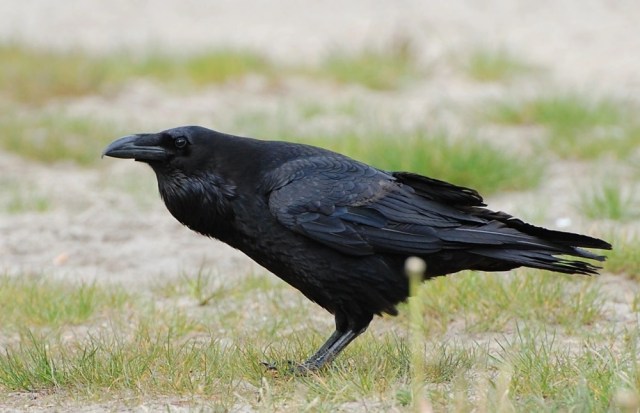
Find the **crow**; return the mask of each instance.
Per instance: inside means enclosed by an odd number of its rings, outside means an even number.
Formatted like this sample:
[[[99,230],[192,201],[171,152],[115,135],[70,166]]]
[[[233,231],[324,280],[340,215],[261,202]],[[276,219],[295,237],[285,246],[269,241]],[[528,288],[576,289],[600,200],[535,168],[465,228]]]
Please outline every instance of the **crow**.
[[[596,238],[534,226],[505,213],[487,209],[482,197],[474,190],[413,173],[385,171],[328,150],[308,145],[279,141],[268,141],[230,135],[198,126],[184,126],[156,133],[131,135],[115,140],[103,151],[103,156],[132,159],[146,163],[155,171],[161,197],[171,214],[181,223],[200,234],[217,239],[240,250],[335,316],[335,331],[316,353],[298,367],[303,371],[317,370],[333,360],[348,344],[365,331],[375,315],[397,315],[396,305],[409,296],[408,280],[404,273],[404,264],[407,257],[418,256],[426,262],[425,279],[465,270],[504,271],[523,266],[571,274],[595,274],[599,268],[585,260],[604,261],[605,257],[589,252],[581,248],[611,249],[611,244]]]

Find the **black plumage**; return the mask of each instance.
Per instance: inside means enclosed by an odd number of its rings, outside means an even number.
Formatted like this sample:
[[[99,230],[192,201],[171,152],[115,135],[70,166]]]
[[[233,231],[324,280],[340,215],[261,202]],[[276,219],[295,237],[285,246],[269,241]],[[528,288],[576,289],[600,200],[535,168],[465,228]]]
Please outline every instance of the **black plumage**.
[[[171,214],[190,229],[222,241],[240,250],[291,285],[335,316],[336,330],[326,343],[301,366],[306,369],[317,369],[332,359],[368,326],[374,315],[383,313],[396,314],[396,305],[408,297],[408,281],[404,274],[404,262],[408,256],[420,256],[427,264],[426,278],[466,270],[502,271],[523,266],[566,273],[595,274],[598,268],[585,260],[603,261],[604,257],[586,251],[581,248],[610,249],[610,244],[597,238],[533,226],[502,212],[486,209],[482,198],[476,191],[408,172],[390,172],[378,169],[337,153],[307,145],[238,137],[195,126],[173,128],[156,134],[131,135],[117,140],[106,148],[104,155],[120,158],[132,158],[149,164],[156,173],[160,194]]]

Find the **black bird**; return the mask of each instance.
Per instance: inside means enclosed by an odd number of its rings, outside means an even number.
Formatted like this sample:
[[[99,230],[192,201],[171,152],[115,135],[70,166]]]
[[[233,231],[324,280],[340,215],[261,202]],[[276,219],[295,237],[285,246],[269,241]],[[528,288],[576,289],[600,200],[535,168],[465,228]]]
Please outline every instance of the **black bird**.
[[[316,370],[329,362],[369,326],[374,314],[397,314],[396,305],[408,297],[408,281],[404,273],[404,261],[411,256],[421,257],[427,264],[426,278],[457,272],[462,270],[503,271],[523,266],[573,274],[595,274],[599,268],[583,260],[571,260],[567,256],[601,261],[605,258],[580,248],[611,249],[611,245],[600,239],[533,226],[503,212],[495,212],[485,208],[482,197],[474,190],[412,173],[384,171],[331,151],[307,145],[239,137],[196,126],[185,126],[157,133],[126,136],[115,141],[106,148],[103,155],[119,158],[130,158],[149,164],[156,174],[160,193],[168,209],[176,219],[194,231],[220,240],[240,250],[335,316],[335,331],[321,348],[301,366],[301,370]]]

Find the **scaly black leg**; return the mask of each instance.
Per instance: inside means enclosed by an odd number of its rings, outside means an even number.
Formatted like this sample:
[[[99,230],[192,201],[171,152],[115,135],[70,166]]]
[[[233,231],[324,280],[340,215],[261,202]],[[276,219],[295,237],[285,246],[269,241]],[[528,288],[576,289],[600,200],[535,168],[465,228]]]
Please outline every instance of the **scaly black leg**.
[[[365,330],[366,328],[359,331],[348,330],[343,332],[336,330],[322,347],[317,352],[301,365],[299,370],[303,372],[319,370],[321,368],[327,363],[331,362],[345,347]]]
[[[336,330],[314,355],[312,356],[299,367],[299,372],[305,372],[318,370],[331,361],[350,343],[361,334],[365,331],[373,316],[373,315],[357,318],[359,319],[348,318],[341,313],[336,313],[335,318],[336,326]]]
[[[366,330],[373,316],[363,317],[356,319],[350,319],[338,313],[335,317],[336,325],[336,329],[323,345],[308,359],[302,364],[293,369],[295,373],[301,374],[305,374],[311,371],[316,371],[320,369],[325,365],[333,360],[345,347]],[[278,370],[276,364],[262,362],[269,370]],[[290,360],[289,367],[293,364]]]
[[[326,342],[322,345],[320,349],[303,364],[299,364],[293,370],[299,373],[305,373],[309,371],[317,370],[329,360],[328,357],[331,351],[339,341],[344,341],[343,337],[348,332],[343,332],[336,329]],[[269,370],[278,370],[276,363],[261,362]],[[290,361],[288,361],[289,367],[298,363]],[[348,343],[342,344],[338,352],[344,348]],[[331,358],[332,360],[337,355],[337,351]],[[352,341],[356,336],[353,336],[348,342]]]

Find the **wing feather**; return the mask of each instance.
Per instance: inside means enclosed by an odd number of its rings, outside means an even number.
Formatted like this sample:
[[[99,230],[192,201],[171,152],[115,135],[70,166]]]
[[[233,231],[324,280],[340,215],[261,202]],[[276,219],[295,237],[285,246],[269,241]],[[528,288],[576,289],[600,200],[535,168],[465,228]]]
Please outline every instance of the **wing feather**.
[[[442,241],[436,234],[433,228],[452,228],[459,225],[456,217],[447,218],[445,213],[432,213],[409,188],[399,185],[393,176],[385,172],[347,158],[337,156],[329,159],[325,157],[297,159],[294,166],[289,162],[268,176],[271,182],[284,182],[269,193],[270,209],[279,222],[290,229],[340,251],[354,255],[368,255],[380,251],[407,254],[426,254],[442,249]],[[279,173],[286,174],[294,179],[273,177]]]

